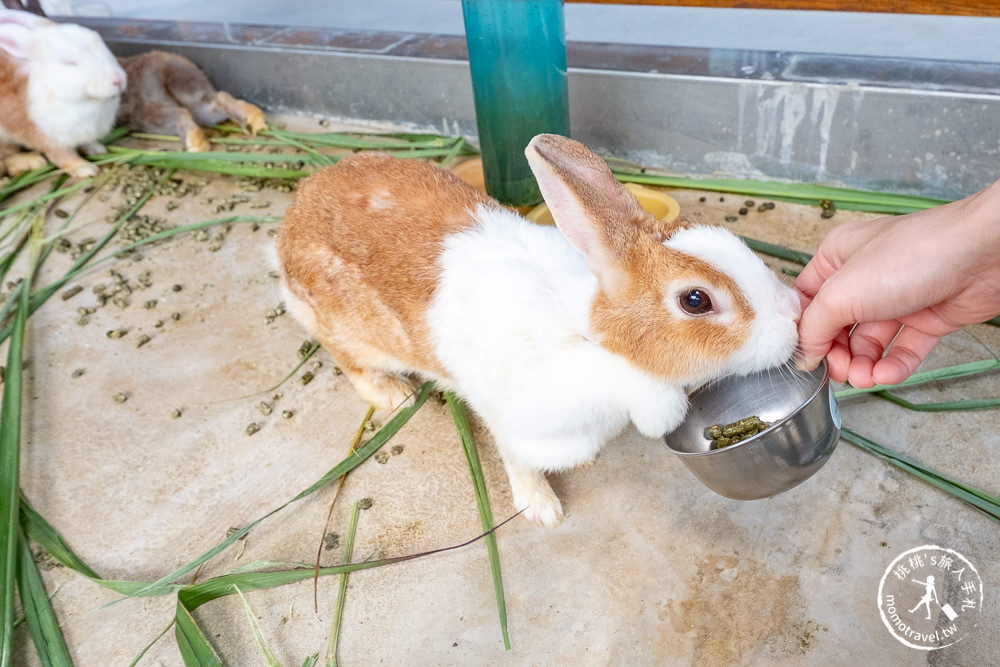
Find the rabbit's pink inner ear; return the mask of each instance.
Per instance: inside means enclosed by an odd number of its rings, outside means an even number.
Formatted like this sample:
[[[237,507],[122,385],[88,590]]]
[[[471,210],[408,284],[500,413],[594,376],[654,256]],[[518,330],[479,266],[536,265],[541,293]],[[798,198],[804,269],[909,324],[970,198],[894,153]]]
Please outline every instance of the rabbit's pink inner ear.
[[[29,59],[31,38],[31,31],[18,23],[7,23],[0,21],[0,48],[13,57],[18,59],[25,60]]]
[[[589,269],[595,274],[602,289],[612,297],[624,291],[628,285],[628,274],[622,262],[608,243],[603,232],[596,223],[594,210],[586,205],[567,184],[542,165],[535,169],[536,179],[557,227],[566,239],[583,254]]]

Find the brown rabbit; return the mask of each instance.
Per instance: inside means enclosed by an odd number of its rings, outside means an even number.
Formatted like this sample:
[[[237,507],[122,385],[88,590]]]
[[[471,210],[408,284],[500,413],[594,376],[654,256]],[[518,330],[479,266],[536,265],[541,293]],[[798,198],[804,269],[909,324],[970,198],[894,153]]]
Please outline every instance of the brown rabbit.
[[[181,55],[155,50],[133,56],[118,58],[128,77],[129,85],[122,98],[117,121],[137,131],[180,136],[187,151],[205,151],[210,149],[210,144],[200,126],[216,124],[230,118],[253,135],[267,128],[263,112],[256,105],[237,99],[223,91],[216,91],[204,73],[191,61]]]

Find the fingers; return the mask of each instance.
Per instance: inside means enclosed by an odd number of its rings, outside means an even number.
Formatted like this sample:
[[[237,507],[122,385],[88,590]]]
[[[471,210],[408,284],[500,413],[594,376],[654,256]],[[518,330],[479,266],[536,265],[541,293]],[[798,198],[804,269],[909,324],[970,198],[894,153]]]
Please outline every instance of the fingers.
[[[850,313],[843,310],[840,302],[826,298],[826,293],[821,291],[803,311],[799,323],[799,342],[800,360],[797,366],[804,370],[813,370],[832,349],[836,338],[853,325],[856,320]]]
[[[872,372],[872,379],[874,383],[882,385],[898,384],[910,376],[924,360],[940,339],[940,337],[911,327],[904,327],[884,357],[877,362]]]

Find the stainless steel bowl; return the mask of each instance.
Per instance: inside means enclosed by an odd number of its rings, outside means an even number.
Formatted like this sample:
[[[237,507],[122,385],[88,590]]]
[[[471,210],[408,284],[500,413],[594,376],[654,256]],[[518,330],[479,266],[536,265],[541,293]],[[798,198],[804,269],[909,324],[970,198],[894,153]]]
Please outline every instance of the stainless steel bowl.
[[[767,498],[792,488],[812,476],[826,463],[839,441],[840,417],[829,381],[828,369],[825,361],[813,372],[802,372],[784,368],[747,376],[725,378],[692,392],[690,408],[684,424],[664,438],[667,448],[679,457],[694,475],[713,491],[730,498],[744,500]],[[710,450],[711,441],[706,435],[706,428],[714,424],[726,424],[754,415],[774,425],[755,436],[720,449]]]

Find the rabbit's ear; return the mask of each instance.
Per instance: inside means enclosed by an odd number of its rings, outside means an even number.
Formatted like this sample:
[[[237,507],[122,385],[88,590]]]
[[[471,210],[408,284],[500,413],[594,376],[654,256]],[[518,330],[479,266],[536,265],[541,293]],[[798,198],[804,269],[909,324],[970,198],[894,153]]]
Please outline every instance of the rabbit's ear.
[[[585,256],[588,266],[597,277],[602,289],[612,297],[628,286],[629,278],[627,268],[629,252],[641,232],[635,221],[644,214],[635,197],[618,182],[605,162],[579,142],[559,135],[544,134],[533,137],[525,152],[542,194],[557,226],[565,237]]]
[[[33,30],[43,25],[53,25],[51,20],[26,11],[0,9],[0,48],[16,58],[27,61],[30,57],[30,51],[33,40]]]

